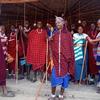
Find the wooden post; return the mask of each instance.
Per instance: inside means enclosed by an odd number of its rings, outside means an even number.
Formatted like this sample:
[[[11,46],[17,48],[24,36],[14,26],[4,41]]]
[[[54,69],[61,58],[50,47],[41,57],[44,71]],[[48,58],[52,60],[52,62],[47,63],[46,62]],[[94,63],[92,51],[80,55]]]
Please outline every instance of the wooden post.
[[[18,30],[16,29],[15,33],[16,31],[16,83],[18,83]]]

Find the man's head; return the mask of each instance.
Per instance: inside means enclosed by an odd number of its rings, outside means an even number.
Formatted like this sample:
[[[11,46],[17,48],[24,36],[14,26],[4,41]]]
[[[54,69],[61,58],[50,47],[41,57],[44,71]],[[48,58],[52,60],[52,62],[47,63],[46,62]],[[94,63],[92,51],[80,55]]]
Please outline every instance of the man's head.
[[[15,26],[13,25],[11,25],[11,31],[14,32],[15,32]]]
[[[83,28],[84,27],[80,26],[78,28],[78,33],[82,34],[83,32]]]
[[[87,23],[84,19],[84,21],[82,21],[82,25],[84,28],[87,24]]]
[[[38,21],[37,24],[37,28],[42,28],[42,26],[43,26],[41,21]]]
[[[97,25],[99,29],[100,27],[100,18],[97,22]]]
[[[71,27],[72,30],[76,29],[75,28],[75,24],[72,24]]]
[[[63,27],[65,23],[63,18],[61,17],[56,17],[56,22],[55,22],[57,27],[59,30],[63,29]]]
[[[28,28],[29,27],[29,23],[30,22],[26,21],[25,20],[24,27]]]
[[[0,27],[0,31],[1,33],[5,33],[5,26],[1,25]]]
[[[94,23],[92,23],[90,27],[91,27],[91,28],[93,31],[96,27]]]

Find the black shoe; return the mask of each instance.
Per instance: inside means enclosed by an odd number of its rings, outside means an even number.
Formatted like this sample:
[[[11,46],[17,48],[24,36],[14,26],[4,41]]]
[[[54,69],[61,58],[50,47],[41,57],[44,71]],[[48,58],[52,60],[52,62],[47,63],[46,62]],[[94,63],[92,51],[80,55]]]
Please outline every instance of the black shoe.
[[[18,78],[18,80],[23,80],[24,79],[24,75],[19,75]]]
[[[30,80],[30,76],[29,75],[25,78],[28,80]]]
[[[98,87],[97,92],[98,93],[100,94],[100,87]]]
[[[34,83],[38,80],[35,79],[31,81],[33,82]]]
[[[35,72],[31,71],[30,73],[30,77],[29,75],[30,79],[28,79],[32,82],[36,82],[37,80],[37,72]]]
[[[59,100],[59,98],[55,97],[51,97],[47,100]]]
[[[14,92],[10,91],[7,91],[7,93],[2,95],[2,97],[15,97],[15,96]]]
[[[90,85],[94,85],[96,83],[93,81],[89,81],[88,84]]]
[[[9,75],[8,74],[7,79],[13,79],[13,75]]]

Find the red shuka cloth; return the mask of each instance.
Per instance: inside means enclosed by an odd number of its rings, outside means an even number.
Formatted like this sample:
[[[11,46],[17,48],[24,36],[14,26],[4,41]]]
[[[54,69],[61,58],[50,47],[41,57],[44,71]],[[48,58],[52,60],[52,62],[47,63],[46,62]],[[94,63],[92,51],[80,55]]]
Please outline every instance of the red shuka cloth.
[[[84,33],[88,34],[88,30],[89,30],[88,26],[83,26],[83,33]]]
[[[8,52],[15,60],[16,56],[16,33],[10,33],[14,35],[11,35],[8,41],[8,45],[7,50],[8,48]],[[21,40],[19,40],[18,43],[18,56],[21,57],[23,56],[23,50],[21,42]]]
[[[8,54],[10,54],[15,60],[16,56],[16,36],[10,36],[9,40],[8,41],[8,45],[7,50],[8,48]],[[15,34],[14,32],[13,34]],[[11,34],[12,34],[12,33],[11,32]]]
[[[10,54],[14,59],[14,61],[13,62],[9,64],[9,66],[15,73],[16,60],[16,33],[12,32],[11,34],[10,32],[10,36],[8,42],[7,51],[8,49],[8,54]],[[23,49],[22,48],[21,43],[22,42],[18,41],[18,57],[22,57],[23,53]]]
[[[2,47],[1,40],[0,41],[0,86],[6,85],[6,68],[5,59]]]
[[[89,73],[92,74],[97,74],[98,73],[98,69],[96,65],[96,61],[93,53],[93,45],[89,43],[88,42],[88,47],[89,61]],[[91,39],[95,39],[97,35],[97,31],[94,31],[90,30],[89,33],[89,35]]]
[[[62,31],[61,36],[61,54],[60,58],[61,56],[60,62],[61,60],[61,65],[60,76],[59,73],[59,32],[55,32],[53,38],[53,40],[51,42],[51,46],[53,59],[54,65],[56,71],[56,75],[59,76],[63,77],[64,76],[68,73],[70,73],[73,77],[74,75],[74,61],[75,63],[74,58],[74,53],[72,39],[71,33],[68,32],[64,33]]]
[[[15,74],[15,68],[16,54],[16,36],[14,32],[11,32],[10,35],[8,42],[8,48],[7,46],[8,52],[8,54],[10,54],[12,58],[13,56],[14,61],[10,63],[9,62],[9,66],[14,72]]]
[[[46,61],[46,44],[47,32],[45,30],[41,29],[35,29],[37,30],[32,30],[29,34],[28,38],[28,42],[27,57],[27,63],[32,64],[33,68],[33,70],[37,70],[40,69],[45,65]]]

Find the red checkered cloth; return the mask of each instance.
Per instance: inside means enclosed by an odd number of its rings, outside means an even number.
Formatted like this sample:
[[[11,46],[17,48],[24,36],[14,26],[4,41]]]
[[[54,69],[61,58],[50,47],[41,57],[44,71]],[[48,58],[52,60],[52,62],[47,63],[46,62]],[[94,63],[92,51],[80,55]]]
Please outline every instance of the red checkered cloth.
[[[59,32],[58,31],[54,33],[53,39],[51,43],[52,53],[54,65],[56,71],[56,75],[59,76],[63,77],[64,76],[69,73],[73,76],[74,76],[74,61],[75,63],[74,58],[74,53],[72,39],[71,33],[67,32],[68,33],[61,33],[61,57],[60,55],[61,59],[60,58],[61,63],[60,68],[61,68],[60,73],[59,75]]]
[[[9,53],[15,60],[16,56],[16,37],[12,37],[14,38],[10,38],[8,41],[8,45],[7,47],[8,51],[8,55]]]
[[[37,70],[40,69],[45,65],[46,61],[46,44],[47,32],[46,31],[42,29],[42,31],[40,30],[37,31],[37,29],[35,30],[33,30],[29,33],[28,42],[27,57],[27,63],[32,64],[33,68],[33,70]]]

